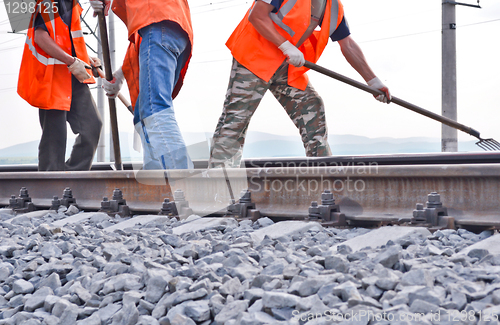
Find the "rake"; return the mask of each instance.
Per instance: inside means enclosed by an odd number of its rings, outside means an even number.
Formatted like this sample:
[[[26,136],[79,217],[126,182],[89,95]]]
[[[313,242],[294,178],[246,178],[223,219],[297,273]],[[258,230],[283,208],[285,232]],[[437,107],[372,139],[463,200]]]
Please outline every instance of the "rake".
[[[444,124],[464,132],[480,140],[475,144],[485,151],[496,151],[500,150],[500,143],[492,138],[486,139],[480,137],[480,133],[478,131],[471,128],[446,117],[439,115],[412,104],[396,97],[392,96],[391,102],[406,108],[440,122]],[[370,93],[375,96],[383,95],[383,92],[377,89],[368,86],[355,80],[349,78],[320,66],[308,61],[306,61],[304,65],[305,67],[355,87]]]

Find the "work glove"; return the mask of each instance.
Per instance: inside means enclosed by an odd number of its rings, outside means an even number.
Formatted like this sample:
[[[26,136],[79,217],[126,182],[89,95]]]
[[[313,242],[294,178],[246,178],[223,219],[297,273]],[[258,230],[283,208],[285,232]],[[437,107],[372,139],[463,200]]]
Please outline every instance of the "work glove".
[[[113,80],[111,81],[103,80],[103,84],[102,86],[106,92],[106,95],[110,98],[116,98],[122,86],[124,81],[124,77],[123,72],[121,67],[113,73]]]
[[[109,9],[111,5],[111,0],[90,0],[90,4],[94,11],[94,12],[93,16],[96,17],[97,15],[97,13],[102,12],[104,7],[104,12],[105,16],[107,16],[109,12]]]
[[[91,67],[89,66],[83,61],[78,58],[75,57],[75,59],[74,63],[69,66],[68,67],[69,71],[81,82],[79,83],[83,83],[83,81],[88,79],[92,77],[91,76],[86,70],[87,69],[91,69]]]
[[[375,77],[367,82],[368,86],[375,88],[383,92],[384,94],[382,95],[374,96],[378,101],[386,103],[389,103],[392,99],[388,88],[382,83],[378,77]]]
[[[90,62],[92,66],[96,68],[100,68],[102,65],[100,59],[96,57],[90,57]]]
[[[300,67],[304,65],[305,61],[303,53],[300,50],[287,40],[278,47],[288,59],[287,60],[288,63],[291,64],[296,67]]]

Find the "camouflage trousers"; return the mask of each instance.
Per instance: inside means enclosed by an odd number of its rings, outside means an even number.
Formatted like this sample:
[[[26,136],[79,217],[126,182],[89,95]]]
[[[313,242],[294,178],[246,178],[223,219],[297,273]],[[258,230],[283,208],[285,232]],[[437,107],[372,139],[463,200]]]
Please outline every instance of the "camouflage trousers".
[[[244,142],[250,120],[267,90],[271,92],[283,107],[295,125],[299,130],[307,156],[330,156],[331,152],[327,139],[327,130],[324,105],[322,99],[309,83],[304,91],[287,85],[288,73],[288,63],[284,62],[278,69],[269,82],[265,82],[239,63],[234,58],[228,88],[221,117],[220,117],[213,136],[210,152],[209,167],[239,167],[241,160]]]

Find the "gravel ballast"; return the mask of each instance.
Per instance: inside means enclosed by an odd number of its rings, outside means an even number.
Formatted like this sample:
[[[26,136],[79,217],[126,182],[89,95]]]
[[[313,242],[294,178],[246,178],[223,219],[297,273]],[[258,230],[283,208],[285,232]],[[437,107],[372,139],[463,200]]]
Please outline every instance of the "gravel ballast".
[[[500,310],[500,255],[491,253],[482,241],[498,243],[497,234],[489,230],[478,234],[463,230],[439,230],[431,234],[425,228],[387,227],[372,230],[360,228],[347,229],[325,228],[318,223],[297,221],[275,224],[267,217],[254,222],[247,220],[239,222],[232,218],[203,218],[193,215],[182,221],[161,216],[142,216],[134,221],[130,218],[110,217],[103,213],[84,213],[73,207],[58,210],[15,215],[5,208],[0,211],[0,324],[25,325],[175,324],[232,325],[292,324],[499,324]]]

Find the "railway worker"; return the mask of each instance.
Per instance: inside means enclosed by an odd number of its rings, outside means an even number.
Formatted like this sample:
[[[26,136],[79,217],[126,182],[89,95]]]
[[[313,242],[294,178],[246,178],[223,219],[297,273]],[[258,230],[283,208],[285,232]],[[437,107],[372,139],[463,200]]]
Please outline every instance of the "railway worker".
[[[112,10],[125,24],[128,28],[129,46],[122,67],[115,71],[112,82],[103,81],[103,86],[109,96],[116,96],[122,85],[124,79],[126,79],[134,106],[134,125],[141,138],[144,151],[143,156],[143,169],[188,169],[193,168],[193,164],[189,156],[174,114],[173,101],[180,89],[191,57],[193,40],[193,35],[189,8],[187,0],[115,0],[112,4]],[[110,0],[90,0],[95,12],[104,10],[106,15],[111,4]]]
[[[211,146],[209,167],[239,167],[247,129],[251,118],[266,91],[269,90],[281,104],[300,132],[307,156],[330,156],[331,152],[327,139],[327,130],[324,105],[322,100],[308,81],[304,64],[305,60],[316,63],[328,42],[329,37],[338,43],[345,58],[369,85],[383,91],[385,95],[377,96],[378,101],[388,102],[391,98],[388,88],[378,79],[369,66],[360,48],[351,36],[341,2],[337,0],[256,0],[243,19],[236,28],[226,43],[233,56],[232,68],[222,114],[216,127]],[[315,30],[319,25],[322,30]]]
[[[18,94],[31,105],[39,108],[39,118],[42,130],[42,134],[38,150],[38,171],[90,170],[101,132],[102,122],[87,84],[96,83],[88,70],[90,62],[99,67],[99,60],[88,56],[81,26],[80,15],[83,10],[76,0],[64,0],[45,2],[38,0],[29,25],[18,81]],[[74,134],[78,134],[69,158],[66,162],[65,156],[67,137],[67,123],[68,122]]]

